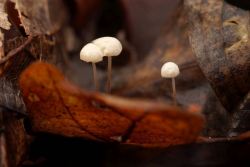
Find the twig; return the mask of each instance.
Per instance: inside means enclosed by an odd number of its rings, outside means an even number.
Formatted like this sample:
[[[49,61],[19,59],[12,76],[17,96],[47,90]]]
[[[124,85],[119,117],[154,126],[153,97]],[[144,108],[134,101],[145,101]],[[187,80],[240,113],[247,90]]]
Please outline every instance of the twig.
[[[29,36],[28,38],[23,44],[12,50],[4,57],[1,59],[0,60],[0,64],[5,63],[7,61],[19,52],[21,51],[32,41],[33,37],[34,36]]]

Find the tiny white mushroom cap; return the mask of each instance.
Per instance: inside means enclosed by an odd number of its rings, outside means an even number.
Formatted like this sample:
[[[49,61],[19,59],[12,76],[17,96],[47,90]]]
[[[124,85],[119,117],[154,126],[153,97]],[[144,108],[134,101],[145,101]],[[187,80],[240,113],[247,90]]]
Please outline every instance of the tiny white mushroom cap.
[[[121,53],[122,49],[122,47],[121,42],[117,39],[113,37],[103,37],[99,38],[95,39],[97,40],[92,41],[92,43],[99,47],[103,52],[104,54],[104,56],[117,56]]]
[[[164,78],[174,78],[178,76],[180,72],[179,69],[178,65],[172,62],[168,62],[164,64],[161,69],[161,76]]]
[[[87,62],[91,62],[96,63],[103,60],[103,55],[104,57],[103,53],[100,48],[95,45],[91,43],[86,44],[81,50],[80,53],[80,59]]]

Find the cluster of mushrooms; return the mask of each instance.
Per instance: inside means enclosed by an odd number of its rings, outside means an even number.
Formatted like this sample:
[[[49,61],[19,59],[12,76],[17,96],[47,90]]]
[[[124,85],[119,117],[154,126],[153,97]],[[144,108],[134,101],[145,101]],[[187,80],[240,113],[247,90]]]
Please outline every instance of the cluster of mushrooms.
[[[87,44],[81,49],[80,54],[80,59],[86,62],[91,63],[92,63],[93,73],[93,79],[96,91],[97,89],[98,91],[97,72],[96,67],[96,63],[97,63],[103,60],[103,57],[108,57],[108,65],[107,92],[109,93],[111,92],[112,62],[112,56],[119,56],[122,50],[122,46],[121,42],[117,39],[113,37],[102,37],[94,40],[90,43]],[[175,106],[177,104],[176,99],[176,95],[175,78],[179,75],[180,71],[179,70],[178,65],[172,62],[167,62],[162,66],[161,71],[161,76],[164,78],[171,78],[172,80],[173,98]]]

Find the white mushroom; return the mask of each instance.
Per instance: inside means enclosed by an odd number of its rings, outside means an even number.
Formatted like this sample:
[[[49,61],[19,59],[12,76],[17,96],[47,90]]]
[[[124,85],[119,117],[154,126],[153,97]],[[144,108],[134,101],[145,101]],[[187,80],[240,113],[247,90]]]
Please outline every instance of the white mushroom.
[[[111,90],[111,84],[112,66],[112,56],[117,56],[121,53],[122,49],[122,46],[119,40],[113,37],[102,37],[97,39],[93,41],[92,42],[92,43],[99,47],[102,51],[104,55],[108,57],[108,73],[107,88],[107,92],[110,92]]]
[[[175,78],[176,77],[178,76],[180,72],[179,69],[178,65],[172,62],[168,62],[164,64],[161,69],[161,76],[164,78],[171,78],[172,80],[173,97],[174,102],[175,106],[177,104],[176,99],[176,93]]]
[[[103,60],[103,55],[104,57],[103,53],[100,48],[95,45],[91,43],[89,43],[87,44],[81,49],[80,54],[80,59],[86,62],[90,62],[92,63],[93,73],[93,80],[95,85],[95,89],[98,90],[97,74],[96,69],[96,64],[94,64]]]

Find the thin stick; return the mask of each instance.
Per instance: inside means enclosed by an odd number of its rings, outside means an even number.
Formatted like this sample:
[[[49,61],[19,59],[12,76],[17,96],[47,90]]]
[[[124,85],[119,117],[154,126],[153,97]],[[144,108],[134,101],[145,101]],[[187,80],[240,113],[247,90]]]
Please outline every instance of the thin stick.
[[[174,105],[176,106],[177,105],[176,96],[176,89],[175,82],[175,78],[172,78],[172,85],[173,93],[173,97]]]
[[[19,52],[21,51],[32,41],[33,37],[31,36],[28,37],[28,38],[23,44],[12,50],[4,57],[1,59],[0,60],[0,64],[5,63],[7,61]]]
[[[99,88],[99,86],[97,80],[97,75],[96,64],[92,62],[93,74],[93,80],[95,87],[96,92]]]
[[[108,72],[107,87],[107,92],[110,93],[111,91],[111,85],[112,71],[112,58],[110,55],[108,58]]]

